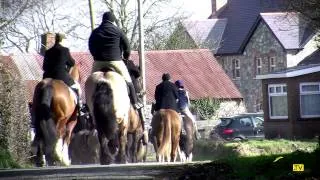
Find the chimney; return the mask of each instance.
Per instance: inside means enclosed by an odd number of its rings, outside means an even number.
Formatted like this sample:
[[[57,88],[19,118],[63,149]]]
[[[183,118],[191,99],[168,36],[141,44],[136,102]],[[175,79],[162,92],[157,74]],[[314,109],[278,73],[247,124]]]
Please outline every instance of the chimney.
[[[212,9],[211,16],[211,17],[215,18],[216,17],[217,7],[217,3],[216,5],[217,1],[216,3],[217,0],[211,0]]]
[[[41,37],[41,41],[40,54],[44,56],[46,50],[47,50],[53,46],[55,42],[55,33],[47,32],[49,33],[42,34]]]

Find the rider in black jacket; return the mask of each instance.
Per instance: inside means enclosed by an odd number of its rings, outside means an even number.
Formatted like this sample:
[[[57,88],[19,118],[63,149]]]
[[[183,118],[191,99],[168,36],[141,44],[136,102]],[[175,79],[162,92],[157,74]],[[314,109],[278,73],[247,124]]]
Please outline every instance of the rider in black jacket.
[[[99,27],[93,30],[89,38],[89,49],[94,59],[92,71],[93,72],[99,71],[105,68],[113,67],[118,73],[122,75],[127,83],[130,91],[129,93],[131,102],[136,109],[140,109],[143,105],[138,101],[135,89],[131,78],[127,68],[122,59],[128,59],[130,55],[130,45],[125,35],[118,27],[113,24],[116,20],[114,16],[111,12],[105,12],[103,16],[102,22]]]

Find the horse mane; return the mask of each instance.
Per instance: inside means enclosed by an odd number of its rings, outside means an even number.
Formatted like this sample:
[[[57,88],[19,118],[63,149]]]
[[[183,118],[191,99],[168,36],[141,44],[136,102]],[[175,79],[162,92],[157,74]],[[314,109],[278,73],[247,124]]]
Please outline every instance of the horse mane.
[[[103,128],[103,129],[106,134],[105,134],[108,139],[113,139],[117,130],[117,124],[116,117],[113,111],[113,99],[112,90],[108,83],[106,82],[99,82],[96,87],[96,91],[93,95],[93,112],[96,122],[98,128]]]

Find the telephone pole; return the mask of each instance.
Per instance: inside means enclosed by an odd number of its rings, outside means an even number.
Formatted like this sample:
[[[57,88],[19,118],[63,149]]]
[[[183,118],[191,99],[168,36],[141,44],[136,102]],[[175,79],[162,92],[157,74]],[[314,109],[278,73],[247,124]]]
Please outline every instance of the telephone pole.
[[[139,62],[141,73],[142,79],[143,91],[146,92],[146,78],[145,65],[144,48],[144,39],[143,22],[143,16],[142,5],[141,0],[137,0],[138,2],[138,8],[139,26]],[[146,94],[144,94],[143,97],[143,103],[145,107],[146,105]]]
[[[90,16],[91,28],[93,31],[94,29],[94,20],[93,16],[92,1],[90,0],[88,1],[89,5]]]

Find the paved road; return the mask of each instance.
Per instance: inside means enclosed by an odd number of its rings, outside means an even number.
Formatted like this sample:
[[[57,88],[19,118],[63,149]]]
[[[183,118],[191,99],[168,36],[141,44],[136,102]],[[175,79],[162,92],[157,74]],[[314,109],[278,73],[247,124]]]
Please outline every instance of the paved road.
[[[82,166],[78,165],[73,165],[69,167],[52,167],[40,168],[24,169],[4,170],[0,170],[0,179],[16,180],[17,179],[170,179],[177,178],[184,174],[191,168],[200,165],[205,165],[211,161],[201,161],[203,162],[181,163],[154,163],[156,162],[148,163],[129,164],[121,165],[116,164],[108,165],[86,165]]]

